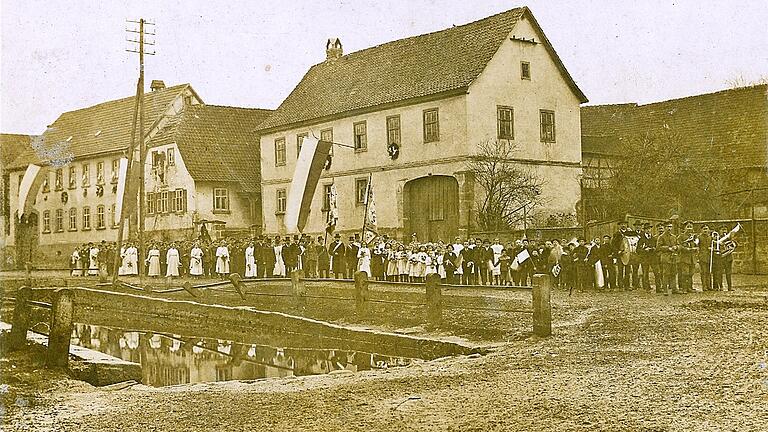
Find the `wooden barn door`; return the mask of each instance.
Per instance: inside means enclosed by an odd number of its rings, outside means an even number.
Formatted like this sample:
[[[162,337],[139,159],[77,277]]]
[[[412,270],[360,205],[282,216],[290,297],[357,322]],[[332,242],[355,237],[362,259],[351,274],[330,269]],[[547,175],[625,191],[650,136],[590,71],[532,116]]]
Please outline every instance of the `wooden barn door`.
[[[458,183],[455,178],[448,176],[430,176],[411,181],[406,184],[408,199],[406,211],[409,224],[408,233],[416,232],[420,242],[441,240],[448,242],[457,234],[459,220],[458,215],[459,198],[458,193]]]

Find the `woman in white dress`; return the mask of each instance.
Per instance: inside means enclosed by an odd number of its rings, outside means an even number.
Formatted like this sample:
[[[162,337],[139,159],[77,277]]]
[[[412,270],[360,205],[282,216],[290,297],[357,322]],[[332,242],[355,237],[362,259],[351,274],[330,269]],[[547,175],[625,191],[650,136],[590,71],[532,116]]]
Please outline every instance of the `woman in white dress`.
[[[189,274],[198,279],[203,273],[203,251],[199,246],[199,242],[195,242],[195,243],[190,253],[190,269]]]
[[[125,275],[138,275],[138,250],[134,244],[130,243],[127,248],[125,252],[126,256],[123,262],[125,267],[124,272]]]
[[[230,271],[230,267],[229,263],[230,255],[229,250],[225,241],[222,241],[220,246],[217,248],[216,253],[217,260],[216,265],[216,273],[223,279]]]
[[[363,272],[367,273],[368,277],[371,278],[371,267],[370,269],[371,261],[371,252],[366,243],[359,248],[357,256],[358,260],[357,270]]]
[[[245,250],[245,278],[252,277],[256,277],[256,265],[254,255],[255,247],[252,241]]]
[[[179,252],[175,244],[172,243],[167,252],[166,257],[167,269],[166,273],[166,277],[178,277],[179,275],[180,259]]]
[[[89,269],[87,274],[90,276],[99,276],[99,265],[98,260],[99,248],[94,246],[93,247],[93,243],[89,243]]]
[[[272,275],[276,277],[285,277],[286,273],[286,268],[282,256],[282,250],[284,241],[280,240],[282,241],[277,242],[273,248],[275,256],[275,264],[273,270]]]
[[[80,264],[81,259],[80,258],[80,253],[78,249],[75,249],[72,254],[70,260],[71,276],[82,276],[82,270]]]
[[[160,275],[160,252],[156,245],[152,244],[148,252],[148,256],[146,260],[148,267],[147,275],[151,277],[156,277]]]
[[[493,259],[491,263],[489,263],[489,272],[492,276],[493,280],[492,284],[500,285],[501,274],[500,259],[501,255],[504,248],[501,244],[498,238],[496,238],[493,245],[491,245],[491,249],[493,253]]]

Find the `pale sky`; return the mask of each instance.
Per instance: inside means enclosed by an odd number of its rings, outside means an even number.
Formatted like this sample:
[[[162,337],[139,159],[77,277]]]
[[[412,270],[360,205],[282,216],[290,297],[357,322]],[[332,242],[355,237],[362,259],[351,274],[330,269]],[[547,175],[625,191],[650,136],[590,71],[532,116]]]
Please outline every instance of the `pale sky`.
[[[63,112],[134,94],[138,71],[138,58],[126,52],[126,19],[148,18],[156,22],[156,55],[146,57],[146,83],[159,78],[169,85],[189,82],[207,104],[275,108],[287,96],[310,66],[324,60],[326,38],[339,36],[347,53],[394,40],[463,24],[522,5],[529,6],[574,79],[593,104],[632,102],[644,103],[725,89],[735,77],[750,83],[768,75],[768,1],[666,1],[422,0],[401,1],[389,0],[195,1],[106,1],[0,0],[1,29],[0,76],[0,132],[39,134]]]

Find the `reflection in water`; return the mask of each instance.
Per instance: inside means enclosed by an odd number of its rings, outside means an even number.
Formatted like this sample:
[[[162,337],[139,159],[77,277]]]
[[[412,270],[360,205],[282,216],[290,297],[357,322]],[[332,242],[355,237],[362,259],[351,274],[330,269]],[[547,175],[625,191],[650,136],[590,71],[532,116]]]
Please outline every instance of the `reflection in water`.
[[[248,380],[271,377],[297,376],[328,373],[335,370],[361,371],[409,364],[409,359],[358,352],[297,348],[278,348],[260,345],[246,345],[224,340],[208,339],[170,335],[153,334],[80,324],[76,324],[73,330],[71,343],[96,350],[121,359],[142,364],[143,384],[154,386],[162,386],[189,383],[232,380]]]

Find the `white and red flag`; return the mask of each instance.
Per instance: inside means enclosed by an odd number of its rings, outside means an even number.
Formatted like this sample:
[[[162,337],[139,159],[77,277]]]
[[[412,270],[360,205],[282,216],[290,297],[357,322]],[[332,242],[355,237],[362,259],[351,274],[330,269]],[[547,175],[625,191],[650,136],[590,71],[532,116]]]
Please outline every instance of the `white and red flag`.
[[[311,203],[323,169],[325,166],[332,143],[327,141],[323,141],[310,137],[304,137],[287,198],[285,224],[288,232],[303,232],[310,212]]]

